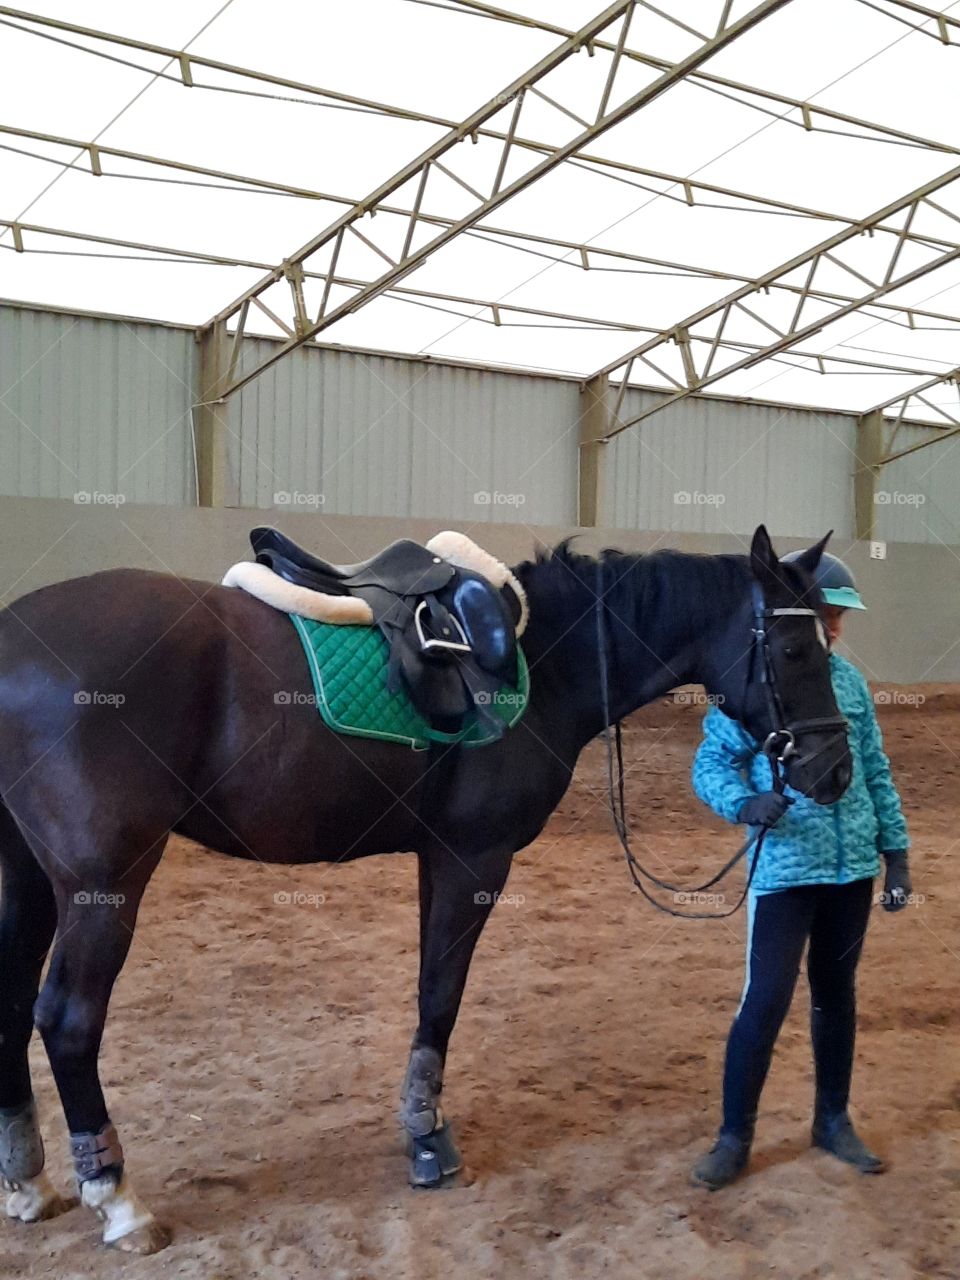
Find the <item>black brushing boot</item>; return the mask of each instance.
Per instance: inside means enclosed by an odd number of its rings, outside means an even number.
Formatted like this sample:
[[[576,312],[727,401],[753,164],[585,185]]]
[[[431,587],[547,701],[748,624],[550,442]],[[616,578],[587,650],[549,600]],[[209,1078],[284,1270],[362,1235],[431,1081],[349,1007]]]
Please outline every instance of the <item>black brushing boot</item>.
[[[816,1115],[813,1123],[812,1134],[813,1145],[831,1154],[865,1174],[878,1174],[884,1172],[886,1167],[884,1161],[869,1150],[857,1134],[848,1113],[844,1111],[833,1115]]]
[[[713,1147],[695,1165],[691,1175],[691,1183],[715,1191],[730,1184],[742,1173],[748,1164],[753,1135],[752,1130],[746,1135],[741,1136],[721,1130]]]

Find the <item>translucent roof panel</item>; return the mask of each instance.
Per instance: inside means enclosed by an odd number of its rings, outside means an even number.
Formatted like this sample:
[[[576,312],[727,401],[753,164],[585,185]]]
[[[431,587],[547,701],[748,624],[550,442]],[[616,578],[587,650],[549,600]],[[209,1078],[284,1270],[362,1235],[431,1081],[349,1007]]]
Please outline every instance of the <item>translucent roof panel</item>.
[[[332,342],[629,380],[679,396],[698,390],[863,411],[877,406],[948,424],[960,411],[955,377],[960,313],[960,140],[956,104],[960,19],[910,0],[636,0],[607,7],[573,0],[369,0],[365,5],[307,6],[286,0],[132,7],[117,0],[48,0],[42,16],[0,6],[5,75],[0,84],[0,295],[27,301],[205,325],[214,317],[289,341]]]

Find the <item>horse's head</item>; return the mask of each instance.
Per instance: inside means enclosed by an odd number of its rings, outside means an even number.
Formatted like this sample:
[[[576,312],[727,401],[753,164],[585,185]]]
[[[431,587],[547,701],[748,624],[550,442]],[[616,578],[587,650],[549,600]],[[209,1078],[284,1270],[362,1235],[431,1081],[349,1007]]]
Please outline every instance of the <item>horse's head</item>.
[[[827,637],[817,612],[822,600],[812,577],[830,535],[790,564],[778,562],[765,526],[755,531],[750,554],[751,581],[740,605],[730,617],[710,662],[716,673],[708,686],[726,713],[744,725],[751,735],[783,759],[787,783],[820,803],[829,804],[839,799],[849,785],[852,768],[845,723],[838,710],[831,683]]]

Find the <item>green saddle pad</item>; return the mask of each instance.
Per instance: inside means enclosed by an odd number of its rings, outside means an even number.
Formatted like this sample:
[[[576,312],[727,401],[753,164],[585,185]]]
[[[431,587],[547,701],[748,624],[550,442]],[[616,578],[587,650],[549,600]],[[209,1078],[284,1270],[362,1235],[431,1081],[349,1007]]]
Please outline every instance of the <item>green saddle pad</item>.
[[[326,725],[340,733],[402,743],[421,751],[436,742],[459,742],[465,746],[480,746],[495,740],[494,735],[472,715],[459,733],[451,734],[434,729],[418,711],[403,688],[392,694],[387,687],[388,643],[377,626],[333,625],[291,614],[291,620],[302,642],[313,683],[317,706]],[[518,722],[527,707],[530,677],[524,656],[518,644],[518,687],[505,684],[492,701],[492,711],[510,728]]]

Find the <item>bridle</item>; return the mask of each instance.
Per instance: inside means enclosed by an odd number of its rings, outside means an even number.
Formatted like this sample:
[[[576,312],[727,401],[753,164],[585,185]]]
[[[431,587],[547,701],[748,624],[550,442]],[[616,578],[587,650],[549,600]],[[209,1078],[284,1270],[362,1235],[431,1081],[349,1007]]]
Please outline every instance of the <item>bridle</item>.
[[[745,682],[745,695],[752,682],[759,685],[766,700],[770,722],[777,726],[765,739],[762,749],[770,758],[774,752],[781,767],[791,758],[801,754],[796,745],[796,739],[806,734],[834,731],[834,736],[845,733],[848,726],[843,715],[788,721],[780,695],[770,648],[768,619],[785,616],[806,616],[815,618],[818,631],[822,631],[822,623],[817,610],[804,606],[771,608],[767,607],[760,584],[754,581],[751,585],[753,611],[752,640]],[[807,757],[812,760],[828,748],[826,743]],[[755,680],[754,675],[758,668],[759,674]]]
[[[608,797],[616,831],[635,887],[657,910],[675,917],[693,919],[722,919],[732,915],[741,908],[750,890],[769,825],[761,823],[717,873],[703,884],[689,889],[662,880],[642,865],[631,848],[625,808],[625,779],[621,721],[616,722],[611,740],[604,562],[597,559],[596,617],[603,734],[607,754]],[[786,784],[786,764],[792,757],[801,755],[795,742],[805,734],[834,731],[834,737],[847,731],[847,721],[842,715],[787,721],[771,654],[768,621],[781,616],[810,616],[823,627],[816,609],[805,607],[768,608],[759,583],[751,583],[753,613],[750,651],[745,679],[744,702],[751,684],[760,685],[766,700],[771,723],[775,725],[760,747],[771,767],[771,791],[782,795]],[[688,897],[704,893],[725,877],[746,854],[751,845],[755,845],[744,889],[732,909],[720,912],[683,912],[662,904],[649,890],[644,881],[663,890]],[[813,759],[826,749],[826,744],[808,756]]]

